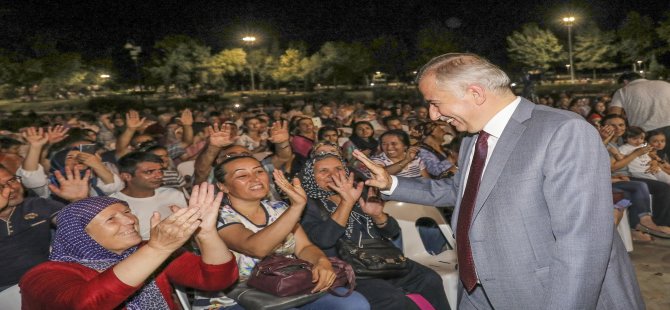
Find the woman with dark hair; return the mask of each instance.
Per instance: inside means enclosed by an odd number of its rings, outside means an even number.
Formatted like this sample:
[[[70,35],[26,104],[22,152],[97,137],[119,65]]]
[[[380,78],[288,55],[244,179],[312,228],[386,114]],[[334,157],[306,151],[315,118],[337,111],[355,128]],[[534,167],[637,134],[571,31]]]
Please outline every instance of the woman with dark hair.
[[[269,137],[267,133],[261,130],[261,122],[259,118],[254,116],[255,117],[248,117],[244,119],[244,129],[243,133],[236,142],[236,144],[241,145],[245,147],[249,150],[254,153],[262,152],[267,150],[267,140]]]
[[[394,218],[383,212],[383,202],[373,195],[374,190],[370,190],[365,198],[362,198],[364,186],[362,182],[355,185],[353,176],[349,171],[342,158],[335,154],[324,153],[316,155],[307,162],[302,174],[302,183],[309,198],[306,210],[301,223],[310,239],[329,256],[337,256],[336,245],[340,238],[356,242],[366,239],[392,239],[400,233],[400,227]],[[358,278],[356,290],[368,299],[372,309],[415,309],[419,308],[405,294],[416,293],[421,294],[436,309],[449,309],[441,278],[436,272],[408,259],[409,272],[403,276],[388,278]]]
[[[619,115],[609,114],[603,120],[603,126],[600,132],[610,156],[612,176],[612,186],[615,191],[623,192],[626,198],[632,202],[629,214],[630,227],[635,230],[633,236],[636,240],[650,241],[651,237],[646,233],[663,238],[670,238],[670,186],[660,181],[632,177],[627,165],[637,157],[649,152],[653,148],[649,147],[640,148],[626,156],[619,152],[618,147],[622,143],[621,139],[627,128],[627,124],[624,118]],[[653,198],[650,202],[650,193]]]
[[[316,134],[314,131],[314,125],[312,119],[308,117],[304,116],[295,116],[291,121],[291,138],[290,142],[293,152],[298,156],[302,156],[303,158],[307,158],[312,147],[312,146],[316,140]]]
[[[370,158],[372,161],[385,167],[389,174],[404,177],[419,177],[430,178],[423,161],[417,155],[420,149],[415,146],[410,146],[410,140],[408,134],[401,130],[390,130],[381,135],[380,139],[382,152]]]
[[[456,164],[457,158],[448,148],[444,147],[445,144],[449,144],[454,138],[456,134],[447,122],[436,121],[434,122],[426,122],[418,125],[417,130],[421,133],[422,137],[419,147],[418,157],[425,163],[427,171],[431,177],[437,179],[451,176],[456,173],[457,168]]]
[[[249,277],[255,265],[266,256],[273,254],[296,257],[310,262],[313,266],[312,272],[315,285],[314,292],[324,291],[331,287],[336,278],[331,263],[320,249],[312,244],[298,222],[303,212],[307,198],[298,180],[294,179],[293,183],[288,182],[281,171],[275,170],[273,174],[275,182],[289,198],[290,205],[282,201],[272,201],[266,200],[270,187],[270,177],[259,161],[249,154],[239,154],[227,158],[215,168],[215,175],[219,189],[227,195],[220,210],[220,217],[218,227],[220,236],[236,254],[239,270],[239,277],[243,281]],[[300,307],[300,309],[368,309],[369,305],[361,295],[355,293],[347,297],[339,297],[327,294],[313,302]],[[341,293],[344,288],[335,288]]]
[[[188,208],[173,208],[174,213],[161,222],[158,214],[152,218],[151,238],[145,245],[141,245],[138,220],[124,201],[109,197],[93,197],[78,201],[67,206],[58,215],[58,227],[48,262],[38,265],[23,276],[20,282],[23,309],[178,309],[172,298],[172,283],[209,291],[222,290],[237,280],[237,267],[232,255],[222,240],[217,236],[216,225],[219,204],[223,195],[214,196],[214,186],[204,183],[199,188],[195,185]],[[192,235],[194,236],[202,255],[185,252],[173,255]]]
[[[373,137],[374,131],[372,124],[367,121],[360,121],[353,124],[352,129],[352,133],[347,142],[342,147],[347,161],[351,167],[361,172],[367,171],[366,167],[352,156],[353,151],[357,149],[369,156],[373,156],[378,152],[379,142]]]

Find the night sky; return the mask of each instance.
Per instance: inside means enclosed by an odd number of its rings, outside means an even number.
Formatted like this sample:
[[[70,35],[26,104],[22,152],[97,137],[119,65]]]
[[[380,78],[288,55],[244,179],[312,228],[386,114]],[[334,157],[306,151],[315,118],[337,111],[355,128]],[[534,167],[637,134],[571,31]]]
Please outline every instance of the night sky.
[[[465,48],[499,61],[505,58],[505,37],[525,23],[535,22],[554,31],[561,40],[565,38],[565,28],[557,22],[564,13],[572,12],[578,16],[594,20],[603,30],[612,30],[620,24],[628,11],[635,10],[658,21],[664,18],[663,12],[670,10],[670,1],[634,1],[612,0],[576,1],[476,1],[420,1],[408,0],[364,1],[334,0],[328,1],[306,0],[280,1],[126,1],[13,1],[1,0],[0,5],[0,48],[19,51],[26,48],[25,37],[41,36],[56,39],[59,50],[81,52],[86,59],[124,54],[122,46],[129,39],[146,48],[152,47],[153,43],[168,34],[184,34],[197,38],[216,51],[241,45],[240,38],[248,32],[262,39],[259,44],[277,42],[285,49],[290,41],[305,41],[310,52],[316,51],[324,42],[337,40],[365,42],[384,34],[397,35],[411,45],[419,28],[433,21],[447,25],[467,42]]]

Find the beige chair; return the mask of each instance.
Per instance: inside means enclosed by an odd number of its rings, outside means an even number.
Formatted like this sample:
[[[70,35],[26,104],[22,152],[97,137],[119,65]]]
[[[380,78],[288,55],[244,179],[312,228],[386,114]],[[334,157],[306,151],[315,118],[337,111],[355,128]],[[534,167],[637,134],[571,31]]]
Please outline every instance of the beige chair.
[[[404,255],[409,258],[436,271],[442,278],[445,291],[451,309],[457,309],[457,298],[459,277],[457,267],[457,255],[455,250],[447,250],[437,255],[432,255],[427,252],[420,237],[416,224],[417,220],[424,218],[428,218],[434,220],[447,240],[447,242],[452,249],[456,248],[452,229],[440,212],[436,207],[407,203],[392,201],[388,201],[385,205],[384,210],[398,221],[401,231]]]
[[[0,309],[5,310],[21,310],[21,298],[20,289],[18,284],[6,289],[0,293]]]

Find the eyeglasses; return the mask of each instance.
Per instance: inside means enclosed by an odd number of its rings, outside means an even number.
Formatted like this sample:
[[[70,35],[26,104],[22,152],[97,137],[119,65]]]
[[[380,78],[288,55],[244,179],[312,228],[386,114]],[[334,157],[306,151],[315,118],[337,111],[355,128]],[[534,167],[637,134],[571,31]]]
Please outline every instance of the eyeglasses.
[[[4,189],[7,186],[9,186],[20,183],[22,178],[19,176],[13,176],[13,177],[9,179],[3,183],[0,184],[0,191]]]

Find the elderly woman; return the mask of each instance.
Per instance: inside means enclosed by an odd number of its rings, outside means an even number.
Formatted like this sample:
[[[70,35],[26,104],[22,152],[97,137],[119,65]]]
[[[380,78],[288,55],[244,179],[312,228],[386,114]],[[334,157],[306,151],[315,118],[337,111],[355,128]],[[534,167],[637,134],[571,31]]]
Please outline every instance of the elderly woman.
[[[363,183],[354,185],[353,177],[349,172],[342,158],[335,154],[316,154],[305,166],[302,176],[302,182],[309,198],[306,211],[301,223],[310,239],[329,256],[337,256],[335,245],[342,238],[354,241],[375,238],[393,238],[399,234],[400,227],[394,218],[383,212],[383,203],[368,196],[367,202],[362,199]],[[430,269],[408,259],[410,271],[406,275],[389,279],[375,278],[357,279],[356,290],[368,299],[372,309],[415,309],[416,305],[404,294],[417,292],[430,302],[435,309],[449,309],[440,276]],[[325,210],[327,216],[323,216]]]
[[[406,177],[419,177],[430,178],[423,161],[417,155],[419,151],[418,147],[410,146],[410,140],[408,134],[401,130],[389,130],[380,136],[382,153],[371,157],[372,161],[385,167],[388,173],[392,175]]]
[[[298,222],[303,212],[307,200],[306,195],[297,178],[291,185],[279,170],[273,172],[275,182],[289,197],[291,205],[278,201],[272,202],[265,199],[269,190],[269,175],[258,160],[247,153],[229,157],[216,167],[215,174],[220,190],[226,194],[226,201],[220,212],[219,235],[236,254],[241,280],[247,279],[255,265],[263,258],[271,254],[277,254],[297,257],[313,264],[312,274],[315,285],[314,292],[327,290],[335,281],[335,274],[329,261],[322,251],[311,243]],[[369,309],[368,302],[359,294],[355,293],[347,297],[338,297],[328,294],[309,304],[303,306],[299,309]]]
[[[175,208],[174,213],[162,221],[157,213],[152,219],[151,239],[141,247],[137,216],[133,215],[125,202],[109,197],[92,197],[71,204],[62,210],[58,217],[58,227],[49,261],[37,266],[24,275],[20,282],[23,309],[178,309],[171,296],[171,283],[210,291],[223,289],[237,280],[237,266],[224,242],[217,236],[216,225],[219,204],[223,195],[213,196],[214,186],[194,186],[188,208]],[[199,256],[188,252],[173,255],[193,234],[203,255]]]

